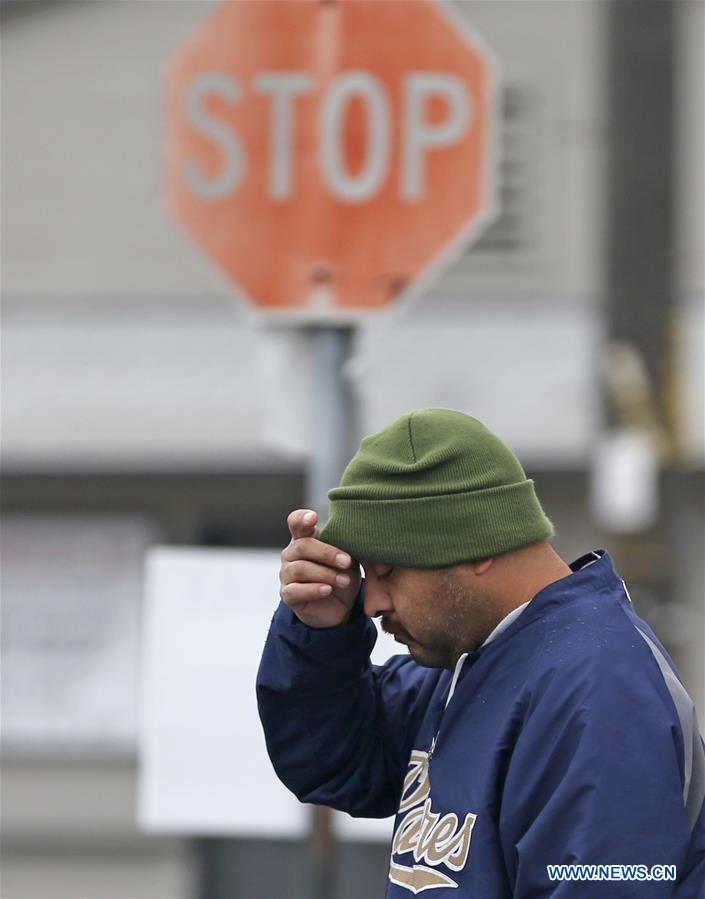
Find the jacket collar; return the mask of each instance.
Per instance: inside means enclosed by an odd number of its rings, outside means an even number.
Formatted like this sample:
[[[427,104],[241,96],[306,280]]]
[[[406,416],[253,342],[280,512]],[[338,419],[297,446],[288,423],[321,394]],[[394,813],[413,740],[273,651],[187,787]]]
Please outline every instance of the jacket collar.
[[[569,565],[572,573],[546,586],[535,595],[517,617],[488,643],[468,654],[470,658],[502,645],[515,634],[537,619],[541,618],[551,609],[575,596],[607,589],[613,589],[618,585],[623,583],[614,569],[612,560],[606,550],[600,549],[581,556]]]

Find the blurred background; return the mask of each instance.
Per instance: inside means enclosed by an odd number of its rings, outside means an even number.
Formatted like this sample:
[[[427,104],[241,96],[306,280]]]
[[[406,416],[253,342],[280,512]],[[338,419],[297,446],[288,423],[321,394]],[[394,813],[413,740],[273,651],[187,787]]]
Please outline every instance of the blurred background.
[[[137,821],[144,556],[155,545],[279,549],[288,542],[285,515],[308,501],[310,464],[326,428],[315,401],[316,374],[311,331],[261,322],[235,297],[231,284],[169,213],[165,196],[166,73],[170,62],[217,5],[186,0],[2,0],[2,885],[5,899],[314,897],[316,852],[306,840],[192,833],[146,834]],[[498,104],[499,215],[473,246],[404,313],[371,315],[350,331],[350,358],[340,374],[356,402],[355,441],[413,407],[448,405],[480,418],[517,451],[557,529],[556,548],[567,561],[601,545],[609,549],[638,609],[670,650],[705,722],[704,421],[704,4],[699,0],[471,0],[452,4],[494,50],[501,76]],[[330,895],[360,899],[383,894],[388,851],[383,843],[348,841],[339,846]]]

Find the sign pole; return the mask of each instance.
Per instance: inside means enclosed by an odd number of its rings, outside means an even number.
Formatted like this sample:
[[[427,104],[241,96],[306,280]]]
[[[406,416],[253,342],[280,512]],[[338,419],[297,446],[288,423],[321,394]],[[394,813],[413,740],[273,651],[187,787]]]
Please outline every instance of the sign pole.
[[[307,506],[317,511],[321,524],[327,516],[327,491],[338,483],[344,467],[355,449],[359,433],[357,404],[350,378],[347,374],[349,361],[352,357],[355,329],[351,327],[313,327],[308,334],[314,361],[314,390],[312,439],[307,482]],[[336,849],[331,810],[324,806],[313,806],[311,843],[313,867],[312,899],[329,899],[333,895],[336,869]]]
[[[319,515],[319,520],[322,524],[327,513],[327,491],[338,483],[343,470],[356,447],[358,436],[357,409],[352,387],[346,372],[353,352],[354,328],[350,326],[342,327],[323,327],[312,328],[309,333],[314,362],[313,411],[312,441],[307,484],[307,502]]]

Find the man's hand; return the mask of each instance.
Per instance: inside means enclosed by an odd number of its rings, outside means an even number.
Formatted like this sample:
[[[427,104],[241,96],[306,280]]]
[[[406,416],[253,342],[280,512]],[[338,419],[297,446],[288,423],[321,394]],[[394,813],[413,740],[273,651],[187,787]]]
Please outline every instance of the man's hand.
[[[281,591],[280,596],[302,622],[312,628],[323,628],[337,626],[346,622],[349,616],[360,586],[360,565],[346,553],[320,541],[316,512],[306,509],[298,509],[289,514],[287,522],[292,538],[289,544],[283,551],[280,572]]]

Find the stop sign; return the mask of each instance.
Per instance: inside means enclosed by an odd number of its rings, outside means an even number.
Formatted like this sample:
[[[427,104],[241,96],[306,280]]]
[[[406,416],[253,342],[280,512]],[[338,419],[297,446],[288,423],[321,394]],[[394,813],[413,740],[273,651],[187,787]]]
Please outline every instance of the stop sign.
[[[241,292],[260,308],[311,315],[326,312],[320,306],[322,284],[329,313],[385,308],[400,294],[425,283],[491,219],[494,205],[492,148],[494,79],[492,60],[480,42],[432,0],[228,0],[217,7],[173,61],[168,86],[168,179],[170,202],[176,216]]]

